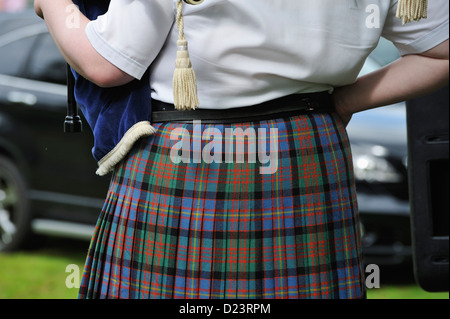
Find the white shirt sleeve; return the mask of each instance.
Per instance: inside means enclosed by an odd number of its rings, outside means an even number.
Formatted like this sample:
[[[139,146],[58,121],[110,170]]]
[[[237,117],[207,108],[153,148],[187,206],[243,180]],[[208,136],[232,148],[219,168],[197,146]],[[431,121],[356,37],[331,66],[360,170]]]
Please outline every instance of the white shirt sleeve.
[[[110,3],[107,13],[88,23],[85,31],[88,38],[93,46],[103,57],[126,73],[138,79],[140,79],[153,61],[159,53],[165,42],[174,22],[174,10],[173,1],[161,0],[115,0]]]
[[[403,25],[402,20],[396,17],[397,7],[397,1],[392,1],[393,4],[390,9],[386,23],[384,26],[382,36],[394,43],[402,55],[420,53],[424,52],[440,44],[449,38],[449,0],[433,0],[428,2],[428,18],[412,22]]]

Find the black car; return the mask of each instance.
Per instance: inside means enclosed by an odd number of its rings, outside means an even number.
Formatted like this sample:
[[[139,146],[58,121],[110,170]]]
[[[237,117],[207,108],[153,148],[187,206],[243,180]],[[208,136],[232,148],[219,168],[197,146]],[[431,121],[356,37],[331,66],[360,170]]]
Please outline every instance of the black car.
[[[363,251],[367,263],[375,263],[379,265],[399,265],[411,262],[412,255],[410,221],[410,208],[408,190],[406,118],[405,106],[400,104],[357,114],[348,127],[348,132],[351,142],[358,200],[363,235],[362,239]]]
[[[0,14],[0,250],[12,250],[21,246],[30,234],[50,234],[89,239],[105,198],[109,179],[95,175],[96,164],[90,152],[93,145],[93,136],[86,124],[82,134],[67,134],[63,132],[63,124],[66,113],[67,98],[66,85],[66,65],[48,33],[44,23],[31,12],[12,15]],[[404,103],[356,115],[348,128],[354,154],[355,170],[362,224],[364,252],[368,262],[383,264],[401,263],[411,255],[409,224],[408,190],[406,168],[406,120]],[[366,63],[365,69],[374,70],[395,59],[395,51],[383,41]]]
[[[108,179],[94,175],[97,165],[91,154],[93,143],[93,136],[86,124],[82,134],[65,134],[63,130],[67,101],[66,74],[66,65],[48,32],[44,22],[32,12],[28,11],[20,14],[0,14],[0,250],[11,250],[20,247],[31,233],[57,234],[86,238],[90,236],[106,195]]]

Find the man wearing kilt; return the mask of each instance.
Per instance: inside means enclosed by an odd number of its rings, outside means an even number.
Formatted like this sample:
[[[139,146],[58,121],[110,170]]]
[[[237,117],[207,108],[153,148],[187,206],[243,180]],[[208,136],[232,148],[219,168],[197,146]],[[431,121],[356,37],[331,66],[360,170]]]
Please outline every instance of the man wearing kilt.
[[[448,81],[448,0],[400,0],[381,1],[289,0],[115,0],[99,15],[91,16],[80,6],[80,27],[68,29],[66,9],[74,3],[70,0],[35,0],[36,13],[44,18],[55,41],[77,77],[76,93],[95,135],[94,157],[99,161],[99,175],[112,174],[110,188],[91,243],[79,298],[343,298],[365,298],[364,273],[362,267],[359,222],[350,146],[345,128],[353,113],[409,99],[433,91]],[[403,57],[377,72],[358,78],[362,65],[382,36],[393,42]]]

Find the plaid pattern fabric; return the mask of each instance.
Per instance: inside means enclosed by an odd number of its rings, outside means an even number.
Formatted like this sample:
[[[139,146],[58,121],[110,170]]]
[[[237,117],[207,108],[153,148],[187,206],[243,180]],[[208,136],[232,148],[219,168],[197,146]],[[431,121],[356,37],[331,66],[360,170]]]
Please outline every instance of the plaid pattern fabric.
[[[140,140],[114,172],[108,195],[91,244],[80,289],[80,298],[253,298],[365,298],[361,260],[360,238],[356,198],[353,180],[350,149],[345,129],[336,117],[330,114],[310,114],[295,117],[250,123],[219,125],[202,125],[202,131],[213,129],[223,133],[226,128],[267,128],[276,128],[278,132],[278,168],[275,174],[260,174],[261,163],[252,163],[246,159],[243,163],[207,163],[203,160],[199,163],[174,163],[170,156],[175,141],[170,139],[171,133],[178,128],[187,129],[193,137],[195,129],[192,124],[155,123],[157,133],[153,136]],[[237,142],[246,144],[245,153],[258,140]]]

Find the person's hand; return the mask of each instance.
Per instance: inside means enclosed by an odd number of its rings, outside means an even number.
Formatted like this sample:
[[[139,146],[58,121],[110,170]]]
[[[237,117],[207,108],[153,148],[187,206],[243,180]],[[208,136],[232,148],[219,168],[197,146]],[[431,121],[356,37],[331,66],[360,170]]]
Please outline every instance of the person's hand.
[[[343,97],[345,97],[345,89],[343,88],[336,88],[333,94],[333,100],[335,105],[335,109],[336,113],[342,122],[345,127],[348,125],[352,117],[353,113],[347,111],[348,107],[347,109],[345,102],[347,100]]]
[[[336,112],[339,117],[343,123],[343,124],[346,128],[352,118],[352,114],[348,114],[338,110],[337,108]]]

